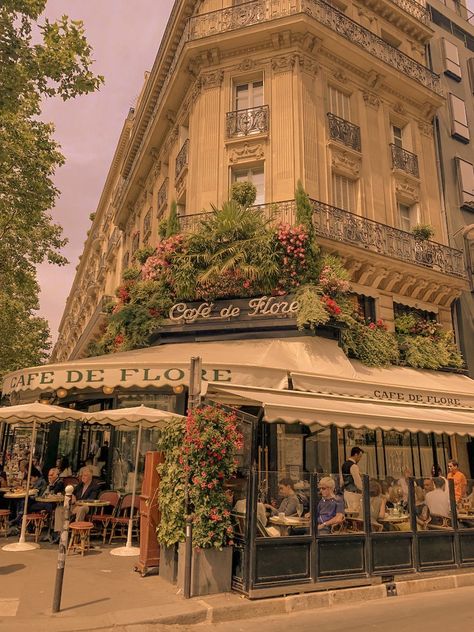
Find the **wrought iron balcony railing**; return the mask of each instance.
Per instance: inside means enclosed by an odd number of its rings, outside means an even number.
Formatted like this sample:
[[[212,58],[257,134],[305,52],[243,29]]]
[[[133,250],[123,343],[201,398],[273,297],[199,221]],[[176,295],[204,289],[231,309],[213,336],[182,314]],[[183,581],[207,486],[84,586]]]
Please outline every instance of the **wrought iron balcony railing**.
[[[401,170],[418,178],[419,176],[418,159],[416,155],[395,144],[391,144],[392,168]]]
[[[331,139],[339,141],[357,151],[361,152],[361,140],[360,127],[351,123],[348,121],[329,112],[327,113],[329,128],[329,134]]]
[[[191,41],[267,22],[292,15],[303,14],[309,15],[322,24],[393,68],[438,94],[443,94],[439,76],[415,60],[389,44],[369,30],[349,18],[343,13],[322,0],[254,0],[243,4],[191,17],[188,23],[188,41]],[[398,4],[403,4],[403,8],[412,14],[425,15],[422,7],[415,6],[415,12],[411,0],[394,0]]]
[[[269,131],[269,105],[265,105],[257,107],[249,108],[236,111],[228,112],[226,116],[226,136],[229,138],[265,133]]]
[[[157,201],[158,215],[162,210],[167,204],[168,190],[169,182],[169,178],[165,178],[158,192],[157,197]]]
[[[316,234],[321,237],[363,248],[389,257],[435,269],[449,275],[466,278],[462,252],[441,244],[430,241],[417,241],[412,234],[320,202],[312,200],[313,212],[313,218]]]
[[[411,233],[365,218],[315,200],[311,200],[314,227],[317,236],[371,251],[387,257],[430,268],[455,277],[466,278],[463,253],[442,244],[430,241],[417,241]],[[296,224],[296,205],[294,200],[255,206],[254,208],[262,213],[274,223]],[[180,217],[181,230],[188,233],[196,230],[202,220],[209,217],[211,213],[200,213]]]
[[[422,23],[429,26],[430,20],[430,15],[429,11],[426,6],[421,4],[415,0],[393,0],[391,1],[413,17],[417,19]]]
[[[179,152],[176,158],[175,171],[175,179],[177,180],[188,165],[188,157],[189,143],[189,139],[184,142],[184,143]]]

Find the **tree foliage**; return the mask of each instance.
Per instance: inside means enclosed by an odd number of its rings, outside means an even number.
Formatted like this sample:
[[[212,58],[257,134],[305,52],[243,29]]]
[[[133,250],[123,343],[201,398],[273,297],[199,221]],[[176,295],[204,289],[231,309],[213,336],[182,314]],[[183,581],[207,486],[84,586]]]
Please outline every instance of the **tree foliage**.
[[[0,368],[1,373],[29,364],[40,362],[47,352],[49,334],[46,321],[33,315],[38,307],[38,287],[36,281],[36,266],[44,261],[62,266],[67,262],[60,252],[65,243],[60,226],[53,222],[50,212],[59,193],[53,182],[54,172],[65,161],[53,136],[54,128],[52,124],[40,120],[42,100],[48,97],[59,97],[65,100],[97,90],[104,79],[91,73],[92,51],[85,37],[82,22],[71,21],[65,16],[56,22],[39,19],[46,6],[46,0],[3,0],[0,7],[0,306],[0,326],[2,333]]]

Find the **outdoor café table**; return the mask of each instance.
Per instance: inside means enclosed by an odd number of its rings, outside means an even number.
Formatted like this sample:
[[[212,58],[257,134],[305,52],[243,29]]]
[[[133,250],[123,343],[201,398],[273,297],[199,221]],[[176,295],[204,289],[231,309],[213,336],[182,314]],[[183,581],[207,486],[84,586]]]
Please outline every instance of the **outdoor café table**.
[[[309,518],[300,517],[294,516],[287,516],[283,517],[277,516],[272,516],[268,519],[270,523],[278,527],[282,536],[288,535],[289,529],[291,527],[303,527],[309,529],[310,523]]]
[[[7,493],[6,492],[4,498],[9,499],[22,499],[26,497],[26,490],[16,491],[14,490]],[[30,489],[29,492],[29,497],[32,497],[37,495],[38,491],[37,489]]]
[[[378,522],[382,523],[386,523],[394,525],[400,525],[404,523],[408,523],[410,519],[410,515],[408,514],[397,515],[391,514],[386,514],[384,518],[378,518]]]
[[[79,500],[75,502],[76,506],[88,506],[92,511],[91,510],[91,515],[95,515],[96,512],[98,508],[101,508],[110,505],[110,501],[90,500]]]
[[[463,512],[459,512],[458,511],[457,516],[458,521],[467,522],[468,524],[468,528],[473,528],[474,526],[474,512],[468,512],[470,513]]]

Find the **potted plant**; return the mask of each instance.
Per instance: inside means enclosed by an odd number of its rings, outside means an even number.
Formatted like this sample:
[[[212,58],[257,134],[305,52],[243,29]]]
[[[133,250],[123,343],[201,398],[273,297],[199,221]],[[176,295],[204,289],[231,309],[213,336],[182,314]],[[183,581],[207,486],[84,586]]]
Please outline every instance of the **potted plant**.
[[[192,517],[193,531],[193,554],[191,591],[194,596],[227,591],[231,588],[233,531],[229,506],[224,491],[224,483],[236,473],[236,453],[242,446],[242,434],[238,431],[236,415],[216,406],[204,406],[188,412],[185,427],[175,423],[165,426],[158,448],[165,452],[165,461],[160,467],[161,481],[159,491],[159,504],[161,512],[161,521],[157,533],[159,542],[164,549],[163,572],[160,563],[160,575],[172,581],[174,577],[174,550],[178,545],[178,587],[183,585],[184,565],[185,490],[187,485],[189,504],[187,509]]]
[[[431,225],[425,224],[418,224],[412,228],[412,233],[416,241],[425,241],[429,240],[433,237],[435,233],[434,229]]]

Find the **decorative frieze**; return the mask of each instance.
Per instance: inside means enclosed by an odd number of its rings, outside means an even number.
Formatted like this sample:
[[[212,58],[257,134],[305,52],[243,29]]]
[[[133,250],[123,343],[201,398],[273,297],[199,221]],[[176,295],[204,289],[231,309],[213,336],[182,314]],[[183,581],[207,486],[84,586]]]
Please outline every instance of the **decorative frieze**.
[[[363,98],[366,106],[376,110],[379,108],[381,101],[377,95],[373,93],[368,91],[364,91],[363,94]]]
[[[410,205],[419,202],[420,197],[420,193],[419,186],[416,182],[412,181],[408,178],[396,176],[395,179],[395,190],[396,196],[399,201]]]
[[[421,134],[429,138],[433,138],[433,124],[421,121],[419,122],[418,123],[418,130],[419,128]]]
[[[353,154],[353,153],[346,150],[342,150],[338,147],[332,145],[331,150],[331,166],[333,171],[342,175],[355,179],[359,178],[361,166],[361,157]]]
[[[287,72],[290,72],[298,61],[298,56],[293,53],[284,55],[272,58],[272,69],[275,74]]]
[[[234,146],[231,150],[229,154],[229,162],[234,164],[235,163],[242,162],[250,160],[260,160],[264,158],[265,152],[264,145],[260,143],[246,143],[241,146]]]
[[[200,85],[203,90],[207,90],[221,87],[224,76],[224,72],[221,70],[215,70],[215,71],[203,73],[199,76]]]

